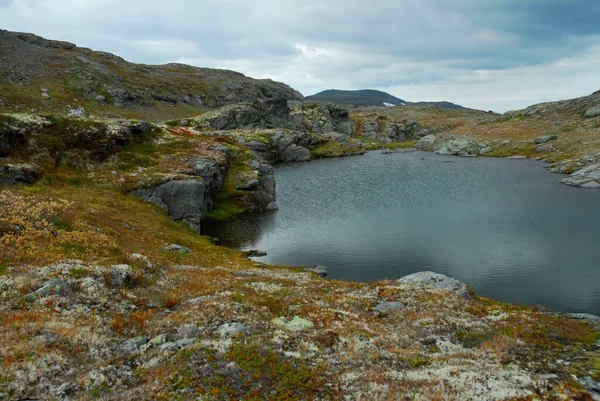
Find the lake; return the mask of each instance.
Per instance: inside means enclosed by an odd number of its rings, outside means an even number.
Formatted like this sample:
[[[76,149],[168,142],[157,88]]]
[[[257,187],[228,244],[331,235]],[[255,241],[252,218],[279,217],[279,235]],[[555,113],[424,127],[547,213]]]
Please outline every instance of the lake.
[[[361,281],[399,278],[418,271],[431,270],[457,279],[471,286],[479,295],[506,302],[546,306],[560,312],[600,313],[600,191],[571,188],[558,182],[564,176],[547,172],[541,162],[493,158],[464,158],[420,152],[386,154],[371,152],[361,156],[277,165],[276,170],[278,212],[245,215],[224,223],[203,223],[203,234],[220,238],[224,245],[242,249],[266,250],[269,255],[255,260],[276,265],[325,265],[329,270],[328,278]]]

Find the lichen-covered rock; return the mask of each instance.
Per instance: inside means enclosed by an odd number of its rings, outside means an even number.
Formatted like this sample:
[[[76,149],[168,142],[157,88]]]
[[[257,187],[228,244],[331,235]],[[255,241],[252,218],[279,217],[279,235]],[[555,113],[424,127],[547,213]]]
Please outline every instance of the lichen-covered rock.
[[[415,144],[415,148],[418,150],[426,150],[433,146],[438,138],[434,135],[427,135],[420,139],[416,145]]]
[[[289,331],[294,332],[300,331],[307,330],[314,328],[314,324],[309,320],[301,318],[298,316],[294,316],[294,318],[290,320],[285,319],[287,318],[280,317],[273,319],[272,322],[275,325],[284,328]]]
[[[400,310],[405,309],[405,305],[400,302],[379,301],[377,305],[372,309],[375,311],[381,313],[388,313],[392,311]]]
[[[470,156],[475,156],[480,154],[481,149],[486,148],[488,144],[482,144],[474,140],[467,138],[459,138],[444,142],[438,142],[435,145],[435,152],[440,155],[447,155]]]
[[[600,188],[600,162],[583,168],[573,173],[569,176],[561,180],[561,182],[567,185],[576,187],[585,188]]]
[[[600,115],[600,106],[596,107],[588,108],[584,114],[584,118],[592,118],[599,117]]]
[[[176,244],[172,244],[161,248],[162,251],[183,254],[191,254],[192,252],[189,248],[181,245]]]
[[[397,280],[399,284],[406,284],[421,287],[427,287],[453,294],[457,296],[468,298],[472,296],[465,284],[457,280],[435,272],[427,271],[422,272],[419,272],[403,277]]]

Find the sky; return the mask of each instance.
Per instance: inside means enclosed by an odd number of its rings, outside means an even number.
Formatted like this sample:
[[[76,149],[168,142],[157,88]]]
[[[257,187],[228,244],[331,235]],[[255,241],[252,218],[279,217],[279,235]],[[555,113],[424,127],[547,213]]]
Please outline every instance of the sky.
[[[286,83],[307,96],[328,89],[380,89],[407,101],[451,101],[467,107],[503,112],[542,102],[585,96],[600,89],[600,1],[594,0],[168,0],[0,0],[0,29],[33,33],[47,38],[72,42],[79,46],[110,52],[136,63],[155,64],[178,62],[204,67],[231,69],[255,78],[268,78]]]

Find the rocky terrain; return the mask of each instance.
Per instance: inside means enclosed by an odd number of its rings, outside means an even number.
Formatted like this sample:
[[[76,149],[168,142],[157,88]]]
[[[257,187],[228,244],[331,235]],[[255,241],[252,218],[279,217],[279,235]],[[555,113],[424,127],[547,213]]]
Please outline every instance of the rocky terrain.
[[[171,64],[155,66],[130,63],[115,55],[80,47],[66,42],[48,40],[32,34],[0,30],[0,112],[20,112],[49,111],[67,114],[69,110],[83,109],[96,116],[137,118],[155,121],[197,114],[208,109],[238,102],[269,98],[283,98],[291,100],[301,100],[303,95],[286,85],[269,80],[255,80],[233,71],[200,68],[179,64]]]
[[[248,84],[230,100],[214,97],[226,105],[206,110],[178,101],[165,109],[160,99],[150,105],[106,105],[95,107],[95,103],[35,103],[38,113],[0,113],[0,400],[112,400],[135,399],[160,400],[587,400],[600,399],[600,318],[587,315],[558,315],[542,308],[504,304],[477,296],[464,283],[427,271],[396,280],[362,283],[325,280],[326,267],[295,268],[265,265],[249,259],[247,254],[213,244],[215,240],[201,235],[203,219],[223,219],[242,212],[270,212],[278,207],[273,164],[355,154],[371,149],[416,147],[445,154],[541,157],[558,171],[582,170],[568,177],[574,184],[591,187],[597,178],[598,136],[598,93],[585,98],[537,106],[502,116],[474,110],[450,110],[432,106],[342,108],[334,104],[313,103],[255,94],[254,81],[232,74]],[[102,54],[35,37],[2,32],[10,46],[33,46],[68,58],[83,55],[101,64]],[[1,79],[3,108],[30,111],[20,96],[33,86]],[[149,121],[105,117],[118,111],[153,115]],[[54,67],[39,78],[49,96],[58,95],[43,81],[65,71]],[[151,86],[162,67],[140,67]],[[15,69],[3,65],[0,72],[9,78]]]

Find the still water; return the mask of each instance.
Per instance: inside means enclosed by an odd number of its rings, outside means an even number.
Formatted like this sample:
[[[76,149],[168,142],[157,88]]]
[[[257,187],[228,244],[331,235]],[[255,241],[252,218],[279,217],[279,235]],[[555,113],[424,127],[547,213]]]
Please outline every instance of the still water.
[[[464,158],[421,152],[385,154],[372,152],[361,156],[280,165],[275,168],[279,211],[263,214],[247,215],[229,222],[203,226],[205,234],[220,238],[225,246],[268,251],[267,257],[255,259],[266,263],[282,265],[323,265],[329,268],[328,278],[361,281],[397,278],[422,270],[430,270],[453,277],[468,284],[480,295],[507,302],[546,306],[561,312],[600,313],[600,190],[573,189],[558,182],[563,176],[547,172],[540,162],[491,158]]]

